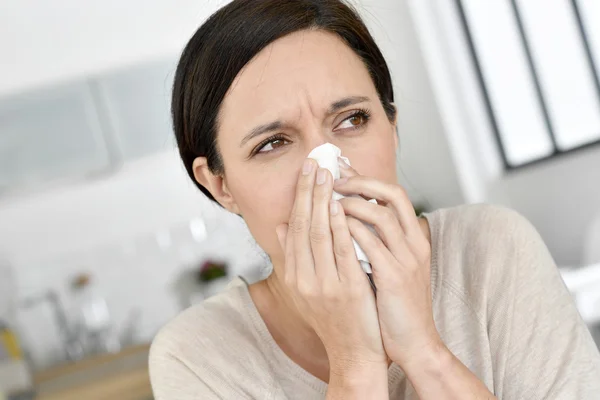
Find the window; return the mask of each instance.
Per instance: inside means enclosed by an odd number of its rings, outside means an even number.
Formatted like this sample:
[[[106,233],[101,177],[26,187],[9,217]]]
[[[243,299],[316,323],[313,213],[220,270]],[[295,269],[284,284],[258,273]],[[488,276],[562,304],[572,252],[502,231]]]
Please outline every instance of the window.
[[[600,143],[600,1],[593,0],[456,0],[494,131],[507,169],[517,168],[575,150]]]

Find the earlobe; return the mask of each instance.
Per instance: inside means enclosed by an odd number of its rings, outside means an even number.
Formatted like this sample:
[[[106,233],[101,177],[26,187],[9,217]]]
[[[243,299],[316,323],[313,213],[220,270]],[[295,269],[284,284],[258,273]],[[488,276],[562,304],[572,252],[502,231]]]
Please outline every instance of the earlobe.
[[[239,214],[239,209],[230,192],[223,175],[214,175],[208,166],[206,157],[198,157],[193,161],[192,168],[194,173],[194,177],[197,182],[208,190],[215,199],[218,202],[226,209],[232,213]]]

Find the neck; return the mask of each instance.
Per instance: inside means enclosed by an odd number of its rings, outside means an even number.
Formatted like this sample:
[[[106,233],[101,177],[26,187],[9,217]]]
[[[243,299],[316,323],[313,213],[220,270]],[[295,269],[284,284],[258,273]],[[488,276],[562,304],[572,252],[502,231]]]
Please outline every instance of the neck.
[[[326,351],[322,342],[310,325],[305,322],[283,284],[281,273],[283,265],[279,265],[274,262],[274,270],[268,278],[250,286],[250,292],[254,302],[271,335],[277,344],[286,355],[303,368],[324,381],[328,380],[329,365]]]
[[[311,343],[317,347],[322,348],[322,343],[314,331],[302,316],[288,293],[288,289],[283,286],[281,277],[278,272],[283,270],[274,265],[274,271],[264,282],[266,293],[270,301],[270,309],[277,318],[278,327],[278,331],[286,334],[286,337],[293,338],[300,340],[306,344]]]

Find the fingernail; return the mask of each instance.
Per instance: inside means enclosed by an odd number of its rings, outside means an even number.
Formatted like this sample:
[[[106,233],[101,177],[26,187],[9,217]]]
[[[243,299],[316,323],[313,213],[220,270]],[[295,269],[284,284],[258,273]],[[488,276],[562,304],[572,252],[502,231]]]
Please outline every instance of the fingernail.
[[[333,183],[336,185],[341,185],[345,184],[348,180],[348,177],[345,177],[338,179]]]
[[[325,169],[319,169],[317,173],[317,177],[316,181],[317,185],[322,185],[326,180],[326,176],[327,170]]]
[[[330,203],[330,214],[335,216],[336,215],[337,215],[339,209],[338,202],[334,200],[333,199]]]
[[[338,158],[338,165],[342,168],[346,169],[350,168],[350,166],[343,158],[339,157]]]
[[[303,168],[302,171],[303,175],[308,175],[312,171],[312,167],[313,165],[311,160],[310,159],[306,159],[304,162]]]

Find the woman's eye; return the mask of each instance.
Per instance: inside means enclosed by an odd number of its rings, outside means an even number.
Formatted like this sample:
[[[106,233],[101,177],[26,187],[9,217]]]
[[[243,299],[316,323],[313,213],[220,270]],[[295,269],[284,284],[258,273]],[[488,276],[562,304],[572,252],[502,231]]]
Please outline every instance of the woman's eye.
[[[259,149],[258,153],[265,153],[273,150],[283,146],[288,142],[284,139],[273,139],[268,142]]]
[[[336,128],[336,129],[340,129],[355,128],[365,124],[367,122],[368,118],[367,116],[361,113],[359,113],[351,116],[342,121]]]

